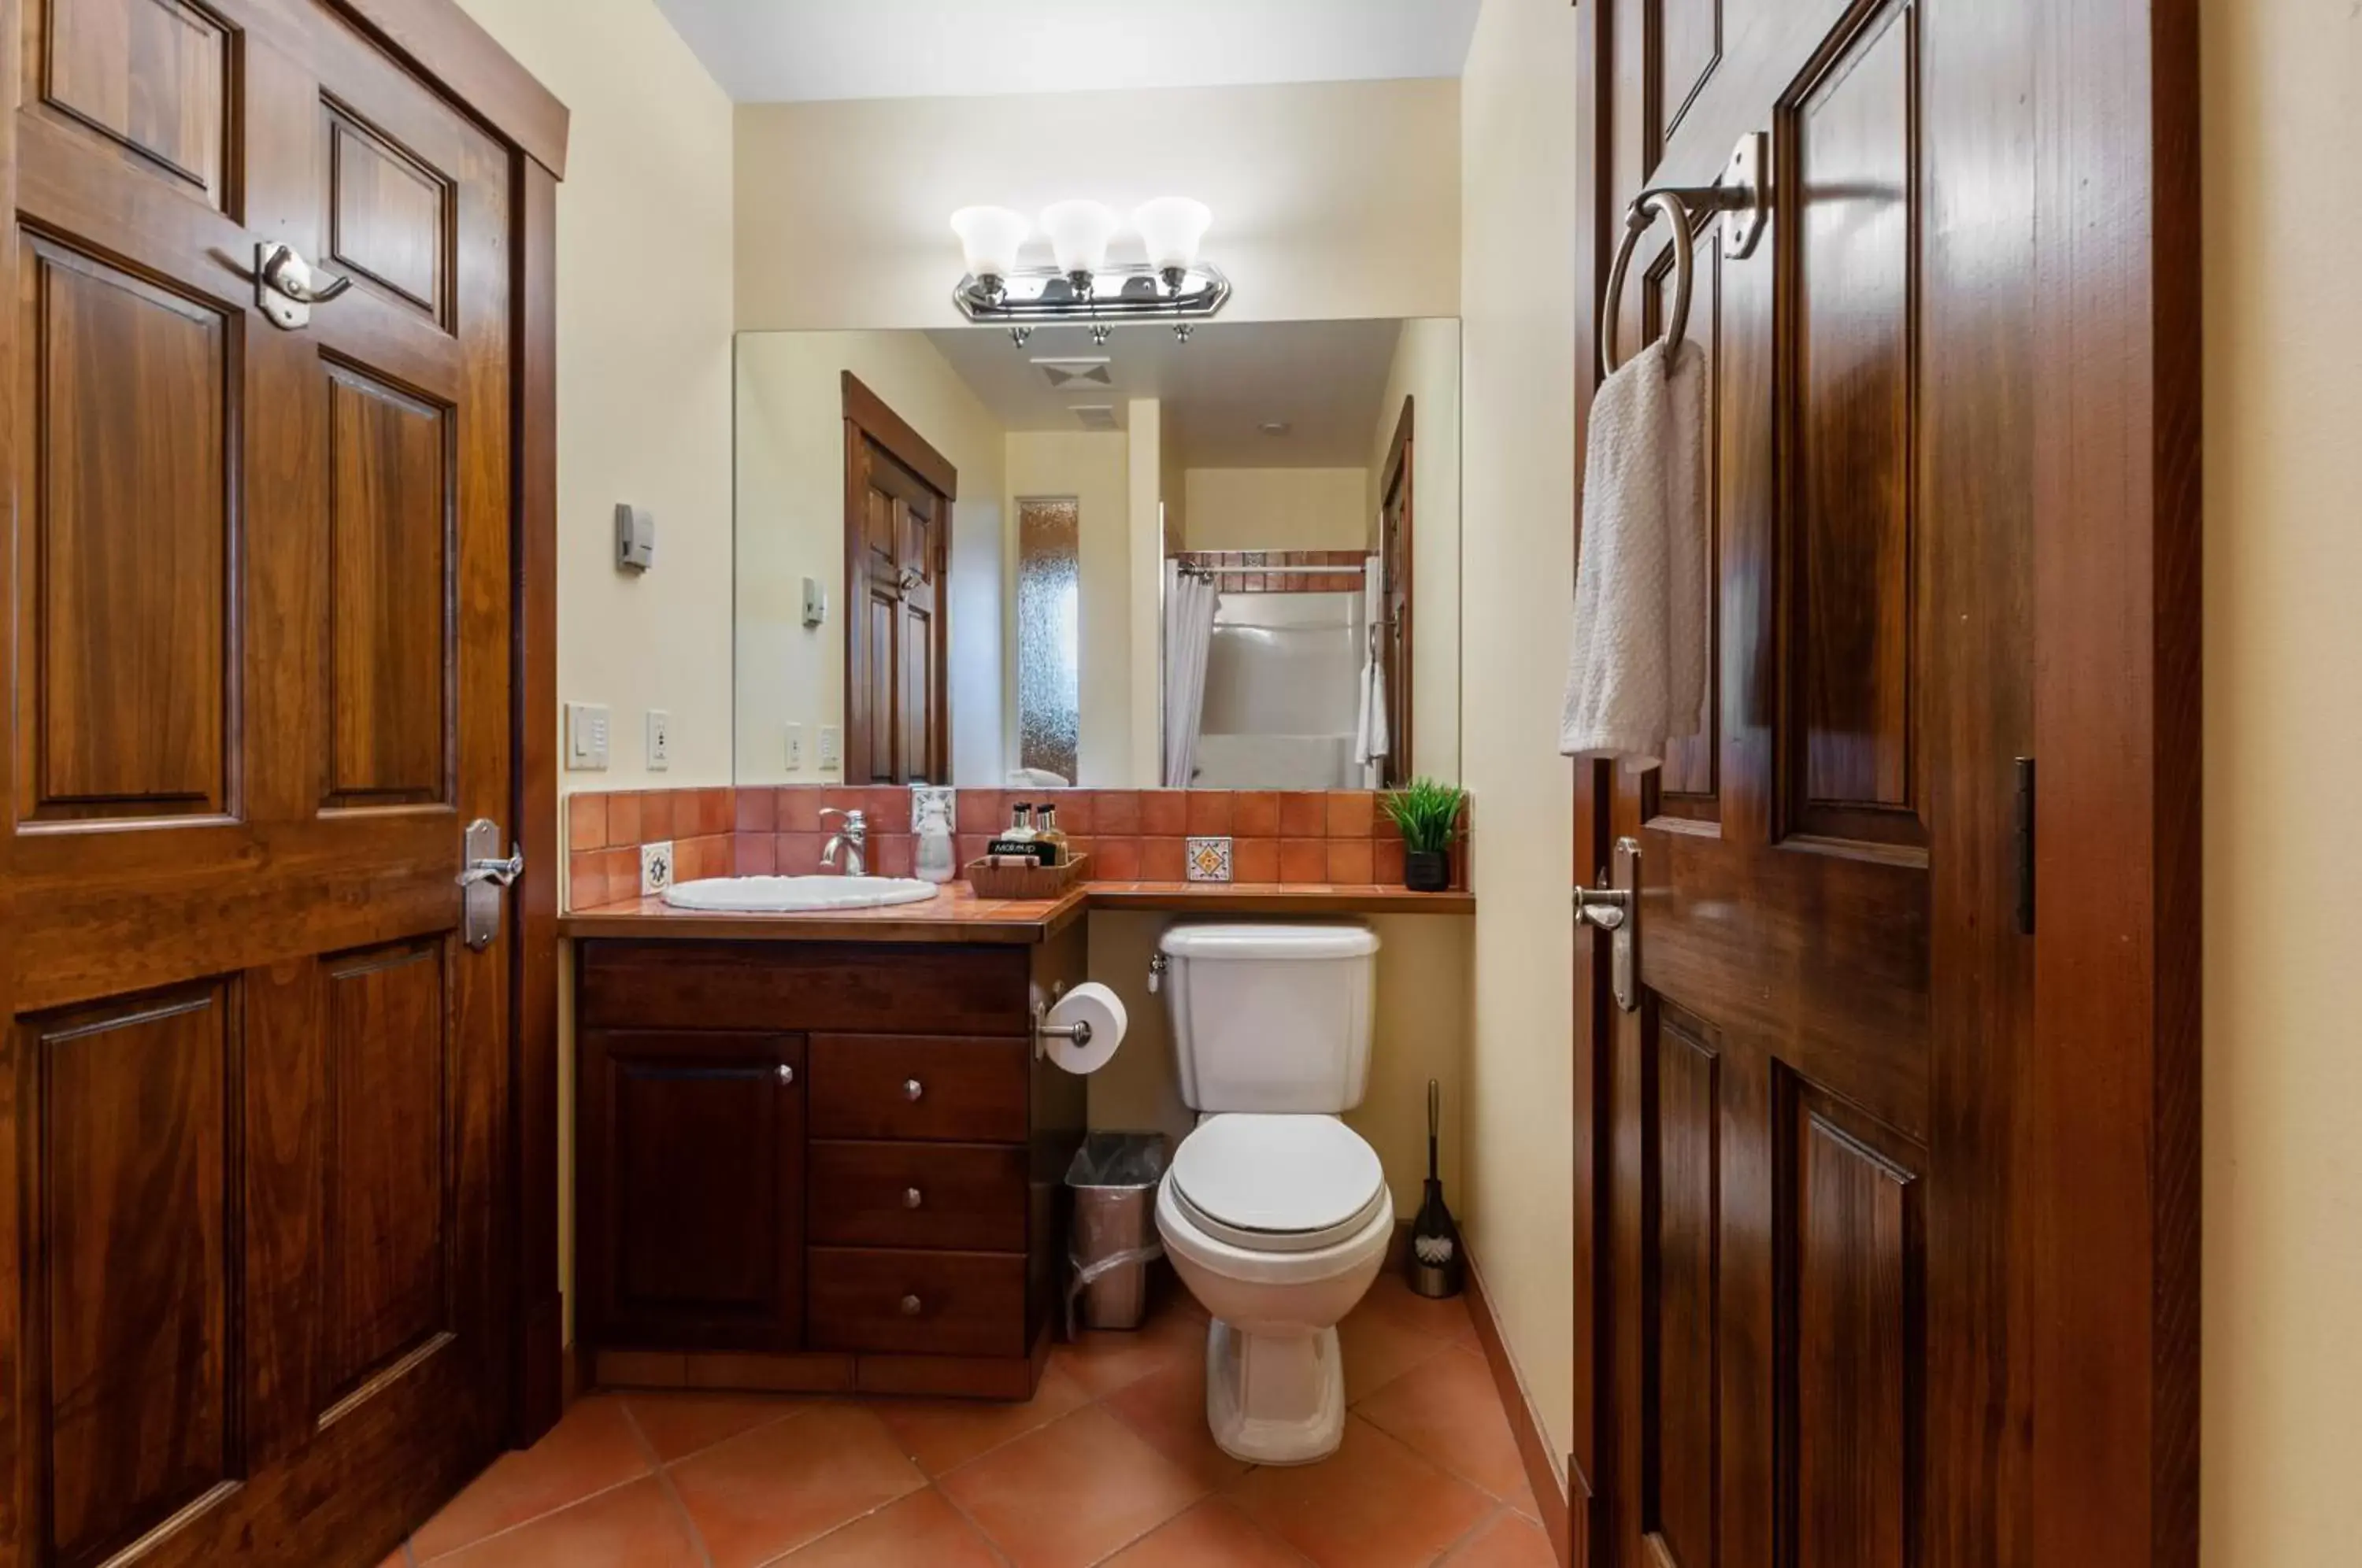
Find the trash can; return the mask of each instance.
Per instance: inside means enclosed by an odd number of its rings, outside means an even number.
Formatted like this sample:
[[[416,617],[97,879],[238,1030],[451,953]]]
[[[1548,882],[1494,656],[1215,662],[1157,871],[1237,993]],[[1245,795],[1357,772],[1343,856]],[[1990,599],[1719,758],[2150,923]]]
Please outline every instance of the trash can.
[[[1067,1329],[1070,1339],[1079,1326],[1098,1330],[1136,1330],[1145,1318],[1149,1263],[1164,1254],[1153,1216],[1154,1192],[1170,1161],[1166,1142],[1160,1132],[1089,1132],[1069,1165],[1065,1182],[1073,1197],[1070,1244],[1071,1276],[1067,1293]]]

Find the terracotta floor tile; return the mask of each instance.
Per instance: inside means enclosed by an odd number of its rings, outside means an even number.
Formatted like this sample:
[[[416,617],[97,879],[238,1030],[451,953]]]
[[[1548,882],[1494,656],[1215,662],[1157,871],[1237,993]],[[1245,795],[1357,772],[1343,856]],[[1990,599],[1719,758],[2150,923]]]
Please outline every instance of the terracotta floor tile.
[[[1086,1331],[1076,1342],[1056,1347],[1051,1361],[1075,1380],[1091,1398],[1104,1397],[1193,1353],[1201,1354],[1207,1331],[1205,1320],[1185,1312],[1170,1310],[1154,1315],[1142,1330],[1131,1331]]]
[[[1451,1348],[1447,1342],[1410,1329],[1365,1302],[1338,1325],[1346,1393],[1349,1403],[1357,1403],[1410,1370]]]
[[[415,1534],[411,1544],[422,1563],[649,1474],[653,1468],[619,1398],[596,1395],[577,1403],[550,1434],[528,1451],[506,1453]]]
[[[630,1393],[623,1397],[633,1419],[659,1462],[669,1464],[725,1440],[810,1408],[810,1401],[791,1397],[720,1393],[679,1393],[648,1391]]]
[[[403,1549],[398,1548],[380,1565],[380,1568],[406,1568],[410,1561]]]
[[[780,1560],[778,1568],[881,1568],[889,1564],[907,1564],[913,1568],[999,1568],[999,1560],[977,1530],[937,1491],[930,1487],[856,1520]]]
[[[1303,1557],[1259,1528],[1225,1500],[1209,1499],[1110,1559],[1109,1568],[1305,1568]]]
[[[1382,1272],[1364,1301],[1366,1305],[1411,1328],[1468,1347],[1481,1346],[1465,1295],[1439,1300],[1422,1297],[1412,1291],[1399,1273],[1390,1269]]]
[[[1354,1407],[1356,1413],[1453,1474],[1506,1501],[1525,1484],[1524,1467],[1488,1366],[1477,1353],[1454,1347],[1405,1374]]]
[[[1087,1407],[950,1474],[939,1484],[1019,1568],[1085,1568],[1175,1517],[1205,1495],[1206,1488],[1101,1408]]]
[[[1222,1451],[1213,1439],[1207,1419],[1204,1349],[1201,1343],[1195,1354],[1183,1355],[1103,1400],[1104,1407],[1164,1456],[1210,1488],[1220,1487],[1244,1473],[1249,1466]]]
[[[1441,1561],[1451,1568],[1555,1568],[1557,1559],[1546,1534],[1539,1525],[1511,1510],[1506,1510],[1479,1530],[1465,1544]]]
[[[448,1568],[700,1568],[700,1557],[681,1515],[657,1478],[651,1475],[480,1542],[441,1561]]]
[[[1540,1502],[1529,1482],[1523,1482],[1505,1498],[1509,1507],[1538,1524],[1542,1522]]]
[[[1251,1518],[1323,1568],[1409,1568],[1429,1563],[1445,1548],[1454,1543],[1496,1506],[1483,1493],[1439,1469],[1396,1440],[1350,1414],[1341,1448],[1333,1457],[1309,1466],[1257,1468],[1231,1485],[1228,1495]]]
[[[923,1486],[925,1478],[901,1453],[882,1422],[869,1410],[851,1406],[824,1405],[739,1435],[671,1467],[670,1475],[717,1568],[754,1568]]]
[[[1043,1426],[1088,1402],[1088,1395],[1054,1360],[1044,1373],[1033,1399],[1022,1405],[968,1400],[880,1400],[872,1407],[905,1452],[930,1476],[936,1476]]]

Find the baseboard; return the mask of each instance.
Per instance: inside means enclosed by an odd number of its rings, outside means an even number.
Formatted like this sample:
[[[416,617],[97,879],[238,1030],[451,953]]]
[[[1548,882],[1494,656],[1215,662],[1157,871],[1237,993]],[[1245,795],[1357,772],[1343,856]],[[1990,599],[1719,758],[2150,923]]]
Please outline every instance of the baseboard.
[[[1485,1288],[1476,1258],[1471,1253],[1466,1259],[1466,1283],[1472,1316],[1501,1401],[1507,1414],[1526,1474],[1541,1512],[1542,1521],[1558,1563],[1573,1568],[1575,1561],[1567,1482],[1551,1461],[1543,1426],[1525,1389]]]

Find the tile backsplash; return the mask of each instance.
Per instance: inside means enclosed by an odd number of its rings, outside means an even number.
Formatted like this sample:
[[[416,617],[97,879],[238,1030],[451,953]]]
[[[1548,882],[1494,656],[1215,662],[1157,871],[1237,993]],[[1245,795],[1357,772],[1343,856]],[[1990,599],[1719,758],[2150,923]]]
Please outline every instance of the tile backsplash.
[[[962,865],[981,856],[990,838],[1008,824],[1012,801],[1051,800],[1076,850],[1092,856],[1088,876],[1098,881],[1176,883],[1203,878],[1219,856],[1204,840],[1228,843],[1229,880],[1238,884],[1308,886],[1396,885],[1403,880],[1404,848],[1372,791],[1008,790],[960,789],[955,797],[956,857]],[[820,872],[823,809],[862,810],[868,821],[868,867],[875,875],[909,876],[916,864],[909,789],[811,785],[575,793],[567,799],[569,906],[579,910],[637,896],[640,845],[670,841],[675,846],[675,881],[731,875]],[[1468,858],[1465,838],[1454,852],[1455,887],[1465,888]]]

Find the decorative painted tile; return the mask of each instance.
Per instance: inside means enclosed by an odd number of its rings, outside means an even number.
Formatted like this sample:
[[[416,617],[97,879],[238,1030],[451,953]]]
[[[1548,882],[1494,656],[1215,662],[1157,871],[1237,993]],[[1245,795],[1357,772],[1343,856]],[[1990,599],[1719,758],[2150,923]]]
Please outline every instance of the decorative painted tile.
[[[1226,837],[1192,837],[1187,840],[1187,879],[1191,882],[1209,883],[1227,883],[1232,879],[1232,839]]]
[[[672,884],[674,868],[674,845],[668,841],[646,844],[639,846],[640,876],[640,893],[644,897],[661,893]]]

